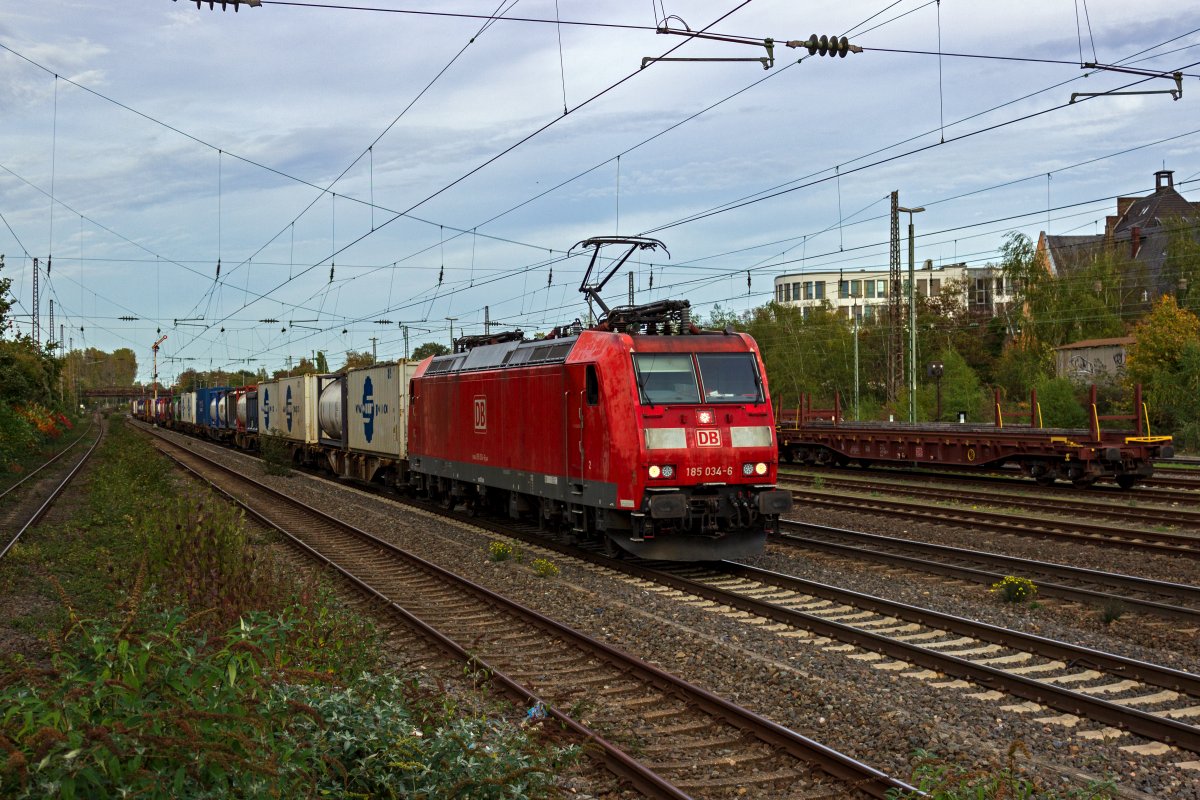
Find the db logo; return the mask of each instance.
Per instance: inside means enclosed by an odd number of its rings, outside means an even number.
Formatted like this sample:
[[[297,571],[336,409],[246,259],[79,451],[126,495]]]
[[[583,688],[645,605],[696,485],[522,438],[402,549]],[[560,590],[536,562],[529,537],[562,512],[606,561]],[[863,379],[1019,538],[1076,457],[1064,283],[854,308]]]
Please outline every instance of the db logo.
[[[700,429],[696,431],[696,442],[698,447],[717,447],[721,446],[721,439],[719,430]]]
[[[486,396],[475,396],[474,401],[474,430],[480,432],[487,431],[487,419]]]

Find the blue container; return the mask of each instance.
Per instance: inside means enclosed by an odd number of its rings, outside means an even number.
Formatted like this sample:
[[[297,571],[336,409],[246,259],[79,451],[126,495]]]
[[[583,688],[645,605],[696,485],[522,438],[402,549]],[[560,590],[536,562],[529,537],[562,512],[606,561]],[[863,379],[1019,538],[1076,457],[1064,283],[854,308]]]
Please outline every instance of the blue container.
[[[196,426],[203,428],[212,428],[217,427],[218,420],[216,418],[217,402],[223,395],[229,391],[229,387],[209,387],[196,389]]]

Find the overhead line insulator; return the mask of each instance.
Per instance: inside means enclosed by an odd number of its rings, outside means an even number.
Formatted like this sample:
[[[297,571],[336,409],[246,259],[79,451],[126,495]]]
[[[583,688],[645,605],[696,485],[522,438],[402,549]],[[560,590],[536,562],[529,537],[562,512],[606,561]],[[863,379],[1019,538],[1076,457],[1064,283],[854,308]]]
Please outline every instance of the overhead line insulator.
[[[219,2],[223,11],[227,10],[228,5],[232,5],[236,14],[239,10],[239,5],[244,4],[250,7],[261,7],[261,0],[192,0],[196,3],[197,9],[201,9],[203,2],[207,2],[210,10],[214,10],[216,2]]]
[[[794,48],[806,48],[810,55],[835,56],[844,58],[847,53],[863,53],[862,47],[851,44],[845,36],[818,36],[813,34],[806,40],[793,40],[785,42],[787,47]]]

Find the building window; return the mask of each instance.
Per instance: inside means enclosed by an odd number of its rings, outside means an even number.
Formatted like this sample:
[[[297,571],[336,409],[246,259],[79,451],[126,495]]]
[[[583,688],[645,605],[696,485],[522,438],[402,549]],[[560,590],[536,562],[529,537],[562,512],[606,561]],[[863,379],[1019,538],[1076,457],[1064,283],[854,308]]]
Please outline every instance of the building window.
[[[928,288],[926,279],[918,279],[917,284],[917,294],[922,297],[928,297]]]
[[[797,282],[792,283],[792,297],[794,301],[799,301],[801,298],[801,284]]]
[[[940,293],[941,285],[941,279],[935,278],[930,278],[930,289],[932,295],[936,295]]]
[[[988,302],[987,294],[989,281],[985,278],[977,278],[975,281],[975,300],[976,304],[983,305]]]
[[[887,281],[882,279],[876,281],[877,292],[877,296],[881,298],[887,297]]]
[[[839,280],[838,287],[838,295],[839,299],[846,299],[850,297],[850,283],[846,280]]]
[[[789,303],[792,299],[791,294],[791,283],[787,284],[784,284],[783,288],[784,294],[784,301]]]
[[[814,281],[815,295],[815,300],[825,300],[825,281]]]

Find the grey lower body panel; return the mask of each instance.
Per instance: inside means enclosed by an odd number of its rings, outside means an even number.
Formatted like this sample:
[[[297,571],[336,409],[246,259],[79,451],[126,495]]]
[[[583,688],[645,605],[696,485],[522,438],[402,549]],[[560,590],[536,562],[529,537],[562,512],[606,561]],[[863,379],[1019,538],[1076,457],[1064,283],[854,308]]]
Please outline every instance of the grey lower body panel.
[[[410,454],[410,469],[418,473],[440,477],[471,484],[496,488],[563,502],[601,508],[617,508],[617,488],[615,484],[578,478],[502,468],[479,463],[454,461]]]

